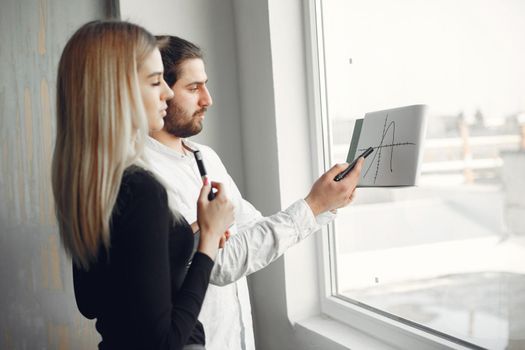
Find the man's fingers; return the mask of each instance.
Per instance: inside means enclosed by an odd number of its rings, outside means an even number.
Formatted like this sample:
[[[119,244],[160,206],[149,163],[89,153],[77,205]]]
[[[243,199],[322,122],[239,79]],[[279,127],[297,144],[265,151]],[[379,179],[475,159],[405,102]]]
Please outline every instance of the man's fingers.
[[[340,163],[336,164],[325,173],[331,177],[335,177],[338,174],[343,171],[347,168],[349,164],[347,163]]]

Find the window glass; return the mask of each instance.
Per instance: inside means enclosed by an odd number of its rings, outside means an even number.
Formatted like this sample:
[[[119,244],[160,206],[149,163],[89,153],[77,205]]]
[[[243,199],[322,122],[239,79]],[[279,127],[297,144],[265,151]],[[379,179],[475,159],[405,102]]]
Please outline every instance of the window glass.
[[[355,203],[340,211],[335,224],[335,294],[350,301],[388,314],[395,318],[480,346],[495,349],[525,349],[525,2],[521,0],[448,0],[432,1],[410,0],[325,0],[322,4],[327,105],[331,134],[331,157],[334,162],[345,162],[355,120],[367,112],[414,104],[428,104],[428,124],[419,186],[408,188],[360,188]]]

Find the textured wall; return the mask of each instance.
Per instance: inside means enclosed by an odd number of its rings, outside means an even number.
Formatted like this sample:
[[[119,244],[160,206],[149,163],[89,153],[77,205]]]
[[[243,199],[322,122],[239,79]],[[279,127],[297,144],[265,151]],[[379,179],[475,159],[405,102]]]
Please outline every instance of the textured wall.
[[[82,24],[90,20],[103,17],[106,10],[106,1],[61,0],[2,0],[0,10],[0,230],[0,349],[94,349],[99,340],[92,323],[84,319],[77,310],[72,290],[71,267],[61,248],[54,217],[50,181],[50,162],[54,140],[55,126],[54,114],[56,71],[61,51],[68,37]]]

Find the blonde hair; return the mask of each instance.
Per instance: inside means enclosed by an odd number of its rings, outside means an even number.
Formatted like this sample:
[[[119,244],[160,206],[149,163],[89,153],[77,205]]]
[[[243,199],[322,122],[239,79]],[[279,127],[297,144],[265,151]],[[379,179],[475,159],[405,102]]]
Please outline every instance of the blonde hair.
[[[65,249],[76,265],[87,270],[91,262],[96,261],[100,247],[110,248],[110,219],[118,194],[124,170],[141,156],[148,131],[147,121],[138,84],[138,70],[145,59],[156,47],[155,38],[141,26],[119,21],[95,21],[86,24],[76,31],[66,44],[59,63],[57,82],[57,121],[56,140],[52,164],[52,184],[61,239]]]

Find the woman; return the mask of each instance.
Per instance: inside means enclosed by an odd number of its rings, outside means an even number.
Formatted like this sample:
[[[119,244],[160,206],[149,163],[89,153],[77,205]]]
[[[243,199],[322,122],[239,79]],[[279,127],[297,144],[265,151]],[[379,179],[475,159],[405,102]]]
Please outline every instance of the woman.
[[[99,349],[181,349],[186,344],[196,344],[190,348],[204,348],[204,330],[197,320],[221,237],[233,220],[233,208],[224,195],[221,184],[204,184],[198,202],[198,220],[201,236],[197,250],[190,264],[193,247],[193,235],[190,226],[180,215],[172,214],[164,186],[147,169],[147,165],[142,159],[143,144],[148,132],[162,129],[168,100],[174,95],[164,81],[162,61],[153,36],[141,27],[126,22],[110,21],[95,21],[82,26],[68,41],[60,59],[57,83],[57,134],[52,167],[52,183],[61,238],[67,253],[72,257],[76,300],[81,313],[88,318],[97,318],[96,327],[102,338]],[[206,198],[213,185],[217,190],[217,197],[211,202]]]

